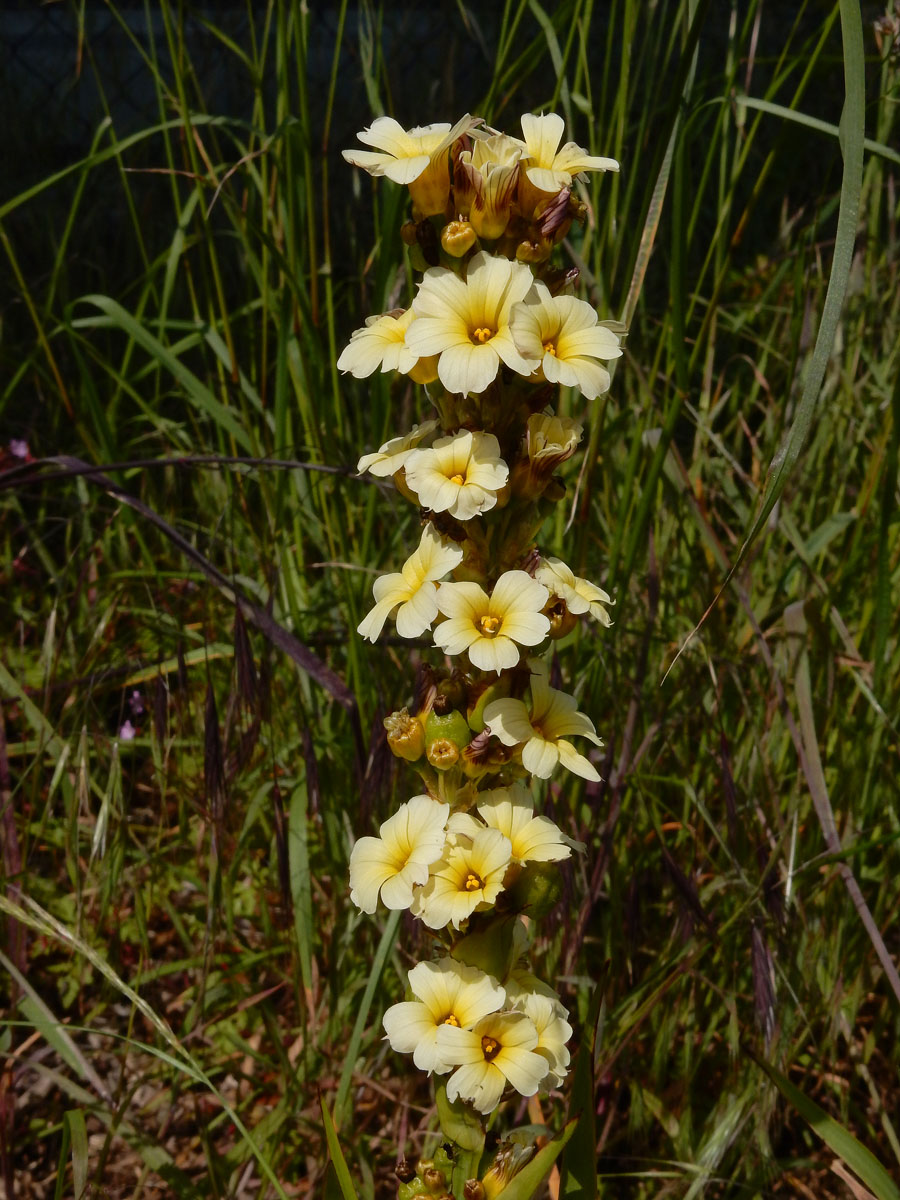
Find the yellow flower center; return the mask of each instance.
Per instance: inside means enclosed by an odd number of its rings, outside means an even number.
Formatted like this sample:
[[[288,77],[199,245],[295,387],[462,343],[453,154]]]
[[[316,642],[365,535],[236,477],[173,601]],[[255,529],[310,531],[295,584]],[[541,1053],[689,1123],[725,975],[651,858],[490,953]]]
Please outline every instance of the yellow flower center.
[[[412,852],[410,848],[404,850],[399,847],[392,857],[392,866],[394,871],[399,874],[403,871],[408,864],[412,856]]]
[[[483,880],[476,874],[470,871],[466,877],[464,885],[464,890],[471,892],[483,889],[484,885]]]
[[[477,327],[472,333],[472,339],[474,343],[484,344],[490,340],[495,335],[495,331],[488,327]]]
[[[457,473],[450,477],[450,481],[459,486],[463,486],[466,482],[466,475],[461,473]]]
[[[484,637],[492,638],[496,636],[501,626],[502,622],[501,618],[489,614],[482,616],[479,620],[479,627]]]
[[[494,1059],[502,1048],[500,1043],[495,1039],[488,1036],[483,1036],[481,1040],[483,1054],[485,1061],[490,1062]]]
[[[459,1028],[460,1027],[460,1023],[457,1017],[452,1012],[447,1016],[440,1023]]]
[[[547,341],[549,342],[544,343],[543,346],[544,353],[553,356],[557,356],[557,350],[555,344],[551,341]]]

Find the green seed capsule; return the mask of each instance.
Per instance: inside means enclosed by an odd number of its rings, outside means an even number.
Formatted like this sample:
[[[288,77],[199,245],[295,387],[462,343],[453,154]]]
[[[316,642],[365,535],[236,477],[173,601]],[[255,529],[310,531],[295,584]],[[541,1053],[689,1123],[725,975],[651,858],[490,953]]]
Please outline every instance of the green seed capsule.
[[[424,729],[427,748],[437,741],[448,741],[454,744],[459,752],[470,742],[472,734],[466,719],[459,710],[453,710],[443,716],[432,710],[426,719]]]
[[[399,1200],[417,1200],[417,1198],[427,1194],[427,1190],[422,1178],[417,1175],[410,1181],[405,1183],[401,1182],[398,1187],[397,1195]]]

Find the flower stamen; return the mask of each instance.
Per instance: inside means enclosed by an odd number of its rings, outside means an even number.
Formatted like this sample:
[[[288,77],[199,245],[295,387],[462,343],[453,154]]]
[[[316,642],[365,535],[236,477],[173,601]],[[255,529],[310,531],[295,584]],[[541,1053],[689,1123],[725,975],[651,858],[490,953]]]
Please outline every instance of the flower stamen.
[[[500,1043],[495,1039],[489,1036],[483,1036],[481,1040],[482,1050],[485,1060],[490,1063],[494,1059],[502,1048]]]
[[[464,886],[465,890],[471,892],[481,890],[484,886],[484,882],[478,875],[473,872],[467,874]]]
[[[446,1025],[450,1025],[457,1028],[460,1028],[460,1022],[454,1013],[450,1013],[441,1023]]]
[[[484,344],[491,340],[495,335],[496,331],[488,327],[477,327],[472,334],[472,339],[474,343]]]
[[[543,349],[544,353],[556,357],[557,355],[557,350],[555,344],[551,341],[543,343]]]
[[[496,637],[502,623],[501,618],[489,614],[481,617],[479,621],[479,626],[483,635],[487,637]]]

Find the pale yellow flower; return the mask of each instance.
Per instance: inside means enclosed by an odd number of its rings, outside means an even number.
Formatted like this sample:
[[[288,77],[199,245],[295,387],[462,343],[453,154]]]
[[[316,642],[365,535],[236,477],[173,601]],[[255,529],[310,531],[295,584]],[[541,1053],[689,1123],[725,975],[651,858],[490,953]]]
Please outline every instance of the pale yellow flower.
[[[379,896],[388,909],[401,909],[411,907],[414,897],[414,889],[428,880],[430,865],[441,858],[445,843],[445,827],[449,812],[449,805],[440,803],[426,795],[418,795],[400,807],[398,811],[380,826],[379,837],[363,837],[356,842],[350,856],[351,901],[365,913],[375,913]]]
[[[408,973],[409,986],[416,999],[391,1006],[384,1014],[383,1022],[388,1041],[396,1052],[412,1053],[415,1065],[422,1071],[444,1073],[452,1068],[437,1055],[436,1044],[438,1029],[445,1024],[468,1029],[482,1018],[501,1009],[505,1001],[505,992],[495,978],[474,967],[462,964],[451,958],[444,958],[436,962],[421,962]]]
[[[422,919],[429,928],[438,929],[451,924],[457,929],[477,910],[489,908],[503,889],[503,879],[510,862],[511,846],[509,840],[495,829],[483,828],[473,838],[457,837],[450,840],[440,861],[433,865],[426,886],[417,892],[411,911]]]
[[[386,176],[396,183],[408,185],[413,202],[421,218],[442,213],[446,207],[450,189],[448,151],[453,142],[477,123],[478,119],[465,114],[452,128],[446,122],[404,130],[395,119],[385,116],[377,118],[370,127],[356,135],[364,144],[376,147],[377,151],[347,150],[342,151],[345,160],[364,169],[372,176]]]
[[[541,191],[555,194],[565,187],[570,187],[574,178],[586,171],[618,171],[620,165],[614,159],[589,155],[586,150],[569,141],[559,149],[565,123],[559,115],[552,113],[544,115],[524,114],[521,119],[524,141],[523,164],[528,180]]]
[[[451,1102],[459,1098],[470,1101],[479,1112],[487,1114],[497,1107],[507,1082],[523,1096],[534,1096],[547,1073],[547,1059],[536,1052],[538,1033],[532,1021],[525,1013],[498,1013],[484,1017],[471,1031],[444,1025],[437,1031],[436,1052],[447,1062],[460,1065],[447,1081],[447,1095]]]
[[[365,326],[352,333],[350,342],[341,353],[336,364],[339,370],[347,371],[356,378],[366,378],[378,370],[382,372],[395,371],[409,375],[417,382],[426,383],[436,379],[436,360],[418,359],[409,349],[405,340],[406,333],[414,318],[412,309],[367,318]]]
[[[414,451],[406,461],[406,485],[416,494],[422,507],[435,512],[447,512],[458,520],[465,521],[494,507],[497,502],[497,494],[508,481],[508,467],[501,457],[499,443],[494,435],[480,432],[461,431],[457,434],[438,439],[430,449]]]
[[[539,861],[558,861],[570,857],[573,848],[583,848],[580,843],[573,841],[545,816],[534,814],[533,800],[527,788],[518,781],[507,788],[490,789],[479,794],[477,811],[487,825],[497,829],[510,839],[512,847],[512,859],[518,862]]]
[[[448,391],[463,394],[483,392],[497,376],[501,362],[520,374],[530,376],[539,364],[540,356],[526,357],[521,354],[511,336],[509,321],[512,306],[524,299],[532,284],[532,273],[525,265],[479,252],[469,261],[465,281],[449,269],[439,267],[426,270],[413,303],[416,318],[407,332],[407,344],[418,357],[438,356],[438,377]]]
[[[528,418],[525,437],[524,454],[516,464],[511,475],[510,486],[512,494],[526,498],[533,498],[542,494],[556,468],[574,454],[583,433],[582,425],[573,419],[557,416],[552,413],[534,413]]]
[[[551,470],[574,454],[583,436],[583,426],[576,420],[551,413],[534,413],[528,419],[526,429],[526,452],[530,461],[541,466],[548,465]]]
[[[553,296],[542,282],[537,281],[523,302],[513,306],[510,322],[512,336],[523,356],[540,359],[540,374],[550,383],[576,387],[589,399],[595,399],[610,388],[610,374],[598,360],[608,361],[619,357],[622,353],[618,336],[606,325],[600,323],[596,312],[591,305],[572,296],[565,295]]]
[[[547,587],[551,594],[559,597],[564,601],[569,612],[575,615],[588,613],[606,627],[611,626],[611,619],[605,606],[614,603],[609,595],[602,589],[582,578],[576,576],[566,564],[557,558],[542,559],[535,571],[535,577]]]
[[[521,863],[532,861],[559,861],[570,856],[574,843],[548,818],[534,814],[533,800],[527,788],[521,782],[515,782],[508,788],[489,789],[478,794],[477,812],[487,826],[496,829],[510,840],[511,848],[511,861]],[[461,834],[472,837],[481,825],[470,813],[456,812],[449,818],[447,834]]]
[[[410,433],[390,440],[380,447],[378,451],[362,456],[358,462],[357,469],[360,473],[368,472],[382,478],[393,475],[403,467],[409,456],[419,443],[429,436],[438,428],[439,422],[433,419],[414,426]]]
[[[478,236],[487,239],[500,238],[506,230],[517,185],[522,145],[516,140],[501,133],[489,137],[476,139],[471,150],[463,150],[459,155],[454,182],[454,200],[457,211],[468,219]]]
[[[577,702],[574,697],[550,687],[545,673],[531,675],[531,710],[520,700],[507,698],[491,702],[484,710],[485,726],[506,746],[522,746],[522,765],[532,774],[540,778],[549,778],[559,763],[584,778],[596,782],[601,778],[588,759],[578,753],[567,737],[576,734],[586,737],[599,747],[603,744],[589,718],[577,710]]]
[[[538,1035],[538,1040],[534,1050],[544,1058],[548,1065],[548,1071],[542,1082],[543,1088],[558,1087],[566,1076],[570,1060],[570,1054],[566,1044],[570,1040],[573,1031],[562,1005],[542,994],[530,993],[517,998],[515,1008],[522,1011],[532,1020]]]
[[[374,642],[379,635],[388,616],[396,609],[395,617],[397,632],[401,637],[416,638],[431,626],[438,614],[436,582],[456,568],[463,559],[463,550],[455,544],[442,538],[430,522],[424,527],[419,546],[404,564],[400,572],[381,576],[374,582],[373,593],[376,603],[357,628],[359,635]]]
[[[550,627],[549,619],[541,612],[549,597],[547,589],[522,570],[507,571],[498,579],[489,597],[479,585],[471,582],[442,584],[438,591],[438,608],[449,618],[435,628],[434,642],[450,656],[467,652],[472,664],[484,670],[500,672],[517,664],[519,660],[519,646],[536,646],[546,637]]]

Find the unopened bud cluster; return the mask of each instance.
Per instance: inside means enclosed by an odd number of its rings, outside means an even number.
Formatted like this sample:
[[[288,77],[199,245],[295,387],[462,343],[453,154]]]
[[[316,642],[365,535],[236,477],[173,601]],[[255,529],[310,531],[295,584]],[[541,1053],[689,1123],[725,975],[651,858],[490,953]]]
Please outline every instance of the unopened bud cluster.
[[[397,1163],[395,1172],[399,1181],[398,1200],[453,1200],[449,1190],[453,1163],[444,1146],[439,1146],[433,1158],[420,1160],[415,1166],[404,1158]],[[465,1181],[462,1191],[463,1200],[495,1200],[514,1176],[527,1164],[533,1153],[533,1148],[510,1142],[502,1142],[498,1147],[493,1161],[482,1179],[472,1178]]]
[[[561,146],[562,118],[525,114],[521,139],[484,128],[477,118],[407,130],[384,116],[358,136],[370,149],[343,152],[349,162],[409,187],[413,217],[401,230],[414,267],[423,272],[410,307],[370,318],[340,355],[337,366],[359,378],[394,370],[423,385],[433,415],[360,459],[359,470],[388,480],[422,513],[420,543],[399,569],[376,579],[373,605],[357,631],[374,642],[391,621],[399,638],[431,639],[440,656],[425,674],[424,698],[415,712],[402,709],[385,720],[389,747],[419,772],[421,790],[380,826],[379,837],[361,837],[350,855],[351,900],[364,911],[407,909],[435,934],[435,956],[409,971],[407,1000],[388,1009],[383,1022],[391,1045],[427,1073],[446,1077],[446,1096],[488,1115],[510,1087],[526,1097],[559,1086],[568,1071],[571,1028],[558,995],[527,968],[531,920],[548,912],[559,896],[559,863],[581,847],[536,809],[528,781],[566,770],[593,782],[600,779],[585,744],[602,745],[592,722],[572,696],[553,687],[541,652],[585,615],[608,627],[610,596],[534,545],[540,528],[565,490],[554,472],[577,451],[582,425],[554,410],[559,385],[574,387],[591,401],[610,387],[607,363],[620,355],[621,326],[605,321],[573,292],[576,274],[551,265],[552,249],[586,210],[574,187],[582,172],[619,169],[613,160],[593,157],[572,142]],[[438,1196],[447,1189],[421,1169],[402,1186]]]

